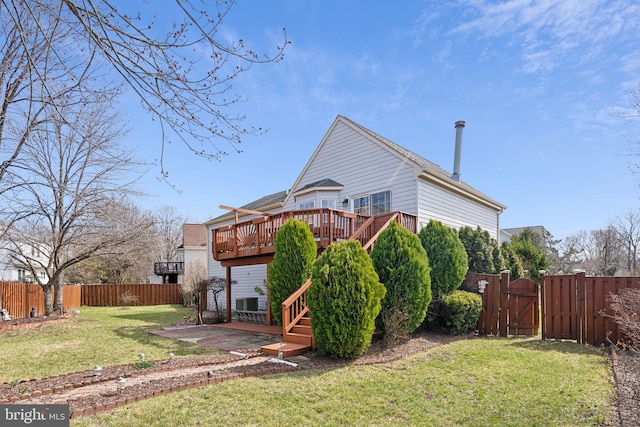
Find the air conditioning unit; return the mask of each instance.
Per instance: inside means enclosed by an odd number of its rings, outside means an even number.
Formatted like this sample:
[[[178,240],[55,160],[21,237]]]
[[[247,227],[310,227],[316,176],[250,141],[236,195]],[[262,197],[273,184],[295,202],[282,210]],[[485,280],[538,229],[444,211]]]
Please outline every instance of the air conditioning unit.
[[[249,298],[240,298],[236,299],[236,310],[243,311],[257,311],[258,309],[258,298],[256,297],[251,297]]]

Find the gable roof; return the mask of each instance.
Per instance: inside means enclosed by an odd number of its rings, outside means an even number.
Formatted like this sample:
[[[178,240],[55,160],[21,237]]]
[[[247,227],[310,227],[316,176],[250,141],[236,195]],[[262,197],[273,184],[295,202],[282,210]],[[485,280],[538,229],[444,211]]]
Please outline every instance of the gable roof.
[[[286,197],[290,190],[284,190],[279,192],[268,195],[240,207],[242,209],[258,211],[265,211],[282,206]],[[233,212],[228,212],[206,222],[205,225],[215,224],[216,223],[226,221],[230,219],[234,219],[235,216]],[[239,213],[239,216],[245,216],[249,214]]]
[[[183,226],[183,247],[190,246],[207,246],[207,232],[206,228],[204,224],[192,224],[185,223]]]
[[[506,207],[462,181],[457,181],[451,178],[451,174],[444,169],[419,155],[410,151],[341,115],[338,115],[305,166],[292,187],[294,190],[299,185],[302,178],[337,125],[339,123],[343,123],[404,161],[410,164],[416,169],[421,171],[418,178],[490,208],[498,212],[502,212]],[[285,204],[287,200],[293,194],[289,193],[284,201]]]
[[[301,183],[302,178],[339,122],[345,124],[388,151],[410,164],[419,171],[418,178],[456,194],[481,204],[501,213],[506,207],[462,181],[457,181],[451,178],[451,174],[443,168],[415,153],[381,136],[343,116],[338,115],[326,133],[294,183],[290,189],[296,189]],[[266,196],[242,206],[242,209],[261,211],[282,207],[291,196],[303,194],[318,189],[342,189],[343,185],[327,178],[303,186],[297,190],[292,191],[286,190]],[[205,223],[207,225],[218,223],[234,218],[233,211],[219,216]],[[248,214],[239,214],[243,217]]]
[[[294,195],[296,196],[308,193],[313,191],[326,190],[324,191],[335,190],[340,191],[345,187],[341,184],[329,178],[325,179],[308,184],[298,190],[295,191]]]

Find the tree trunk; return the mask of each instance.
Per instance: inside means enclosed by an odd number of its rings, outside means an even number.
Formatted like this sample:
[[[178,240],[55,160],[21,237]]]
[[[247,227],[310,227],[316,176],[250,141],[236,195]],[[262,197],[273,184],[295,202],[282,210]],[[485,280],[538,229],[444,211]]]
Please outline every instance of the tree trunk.
[[[52,286],[51,284],[50,284],[45,284],[41,286],[43,290],[45,316],[51,316],[53,313]]]
[[[59,311],[59,314],[62,315],[63,313],[63,298],[62,294],[63,278],[63,274],[54,274],[50,281],[51,286],[52,285],[54,293],[54,299],[52,307],[53,312]]]

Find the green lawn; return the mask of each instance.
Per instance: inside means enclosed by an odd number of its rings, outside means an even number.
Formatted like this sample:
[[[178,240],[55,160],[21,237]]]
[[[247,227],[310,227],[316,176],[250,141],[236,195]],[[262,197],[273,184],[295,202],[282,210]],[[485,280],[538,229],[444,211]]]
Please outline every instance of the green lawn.
[[[145,360],[166,359],[169,352],[173,352],[177,356],[212,353],[216,350],[192,344],[148,334],[148,330],[170,325],[188,315],[194,316],[194,310],[177,305],[164,305],[151,307],[132,307],[125,309],[118,307],[81,307],[79,316],[62,323],[47,325],[35,328],[1,331],[0,336],[0,360],[11,360],[11,363],[0,363],[0,381],[5,382],[35,378],[40,378],[89,369],[96,365],[104,366],[131,363],[138,361],[138,353],[145,353]]]
[[[516,338],[476,338],[454,342],[395,363],[362,367],[353,366],[323,371],[307,371],[256,378],[245,378],[166,395],[125,406],[98,416],[71,420],[71,426],[199,426],[235,425],[277,426],[281,425],[364,426],[374,425],[461,426],[591,426],[604,424],[614,397],[614,389],[606,353],[602,350],[573,343]],[[166,358],[169,350],[179,355],[200,354],[212,351],[190,344],[148,335],[148,329],[170,324],[193,312],[178,306],[114,308],[82,308],[79,318],[65,323],[38,328],[1,332],[0,337],[0,357],[13,363],[3,363],[0,372],[3,381],[46,376],[87,369],[94,366],[137,362],[137,353],[144,352],[147,360]]]
[[[600,426],[606,419],[613,396],[613,389],[606,357],[600,349],[587,348],[571,343],[543,342],[538,340],[482,338],[458,341],[395,363],[361,367],[348,367],[323,371],[306,371],[267,377],[242,379],[159,397],[117,409],[111,413],[72,421],[72,426],[169,426],[242,425],[269,426],[291,425],[334,426],[406,425],[425,426]]]

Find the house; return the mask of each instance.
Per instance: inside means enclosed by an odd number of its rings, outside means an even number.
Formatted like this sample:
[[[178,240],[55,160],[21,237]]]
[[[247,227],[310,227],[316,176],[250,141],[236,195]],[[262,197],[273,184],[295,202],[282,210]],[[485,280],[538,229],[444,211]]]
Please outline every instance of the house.
[[[526,227],[505,228],[500,230],[500,234],[501,242],[511,242],[512,238],[519,235],[526,229],[528,229],[537,234],[540,238],[540,242],[543,247],[547,247],[549,242],[548,241],[551,235],[548,230],[546,230],[544,226],[530,226]]]
[[[21,232],[13,228],[6,228],[0,232],[2,237],[0,241],[0,281],[8,281],[26,283],[38,283],[47,284],[49,279],[44,268],[48,263],[50,257],[45,253],[49,251],[47,245],[40,242],[34,237]]]
[[[185,223],[182,227],[182,244],[177,248],[174,261],[165,262],[154,262],[154,274],[161,277],[160,283],[183,283],[185,270],[190,264],[194,264],[200,262],[206,270],[208,262],[207,241],[207,230],[205,224],[195,224]],[[151,283],[157,283],[155,280]]]
[[[268,263],[273,257],[273,232],[291,212],[309,222],[320,249],[324,243],[348,238],[371,217],[381,218],[394,212],[402,212],[416,232],[434,218],[457,230],[463,226],[480,227],[499,240],[499,217],[506,207],[460,180],[459,159],[463,122],[456,122],[456,153],[453,174],[425,159],[343,116],[337,116],[296,180],[290,188],[261,198],[238,208],[227,208],[231,211],[207,222],[209,263],[209,276],[228,277],[233,274],[232,299],[229,293],[221,303],[226,308],[230,303],[233,310],[245,306],[247,298],[257,303],[258,311],[268,311],[265,284]],[[210,310],[213,303],[209,297]]]

